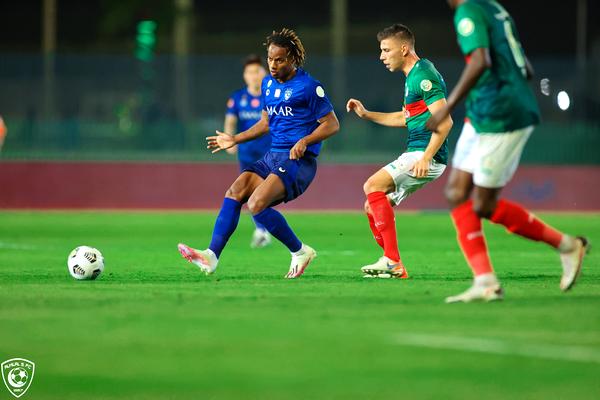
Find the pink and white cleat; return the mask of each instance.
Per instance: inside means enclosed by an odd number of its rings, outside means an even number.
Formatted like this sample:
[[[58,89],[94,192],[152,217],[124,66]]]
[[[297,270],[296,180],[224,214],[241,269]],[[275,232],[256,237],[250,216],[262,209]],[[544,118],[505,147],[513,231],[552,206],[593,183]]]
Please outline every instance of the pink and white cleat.
[[[178,249],[182,257],[186,259],[197,266],[204,272],[209,275],[215,272],[218,263],[218,259],[213,251],[209,249],[203,250],[198,250],[190,247],[182,243],[178,244]]]
[[[307,267],[310,263],[317,255],[316,251],[303,243],[300,253],[296,255],[292,255],[292,258],[289,271],[284,278],[293,279],[298,277],[302,275]]]

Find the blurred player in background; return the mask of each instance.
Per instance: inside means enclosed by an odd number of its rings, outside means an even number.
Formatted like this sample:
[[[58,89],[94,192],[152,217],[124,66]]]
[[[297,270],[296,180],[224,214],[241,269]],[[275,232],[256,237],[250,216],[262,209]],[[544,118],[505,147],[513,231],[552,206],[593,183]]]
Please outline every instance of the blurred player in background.
[[[261,90],[261,82],[266,75],[266,71],[259,56],[250,54],[244,61],[243,72],[243,78],[246,86],[232,93],[227,103],[227,110],[224,125],[224,132],[231,135],[247,130],[260,120],[262,111]],[[241,172],[264,156],[266,152],[270,149],[271,141],[269,133],[256,139],[226,149],[229,154],[237,154]],[[255,220],[256,228],[251,239],[251,247],[256,248],[264,247],[271,243],[271,238],[269,233],[260,223]]]
[[[322,141],[339,131],[339,122],[321,84],[302,69],[305,58],[304,47],[294,31],[285,28],[268,36],[266,40],[270,76],[264,78],[261,88],[264,109],[260,121],[245,131],[234,136],[217,130],[217,135],[207,137],[208,148],[216,152],[257,138],[270,131],[272,143],[270,151],[261,159],[244,170],[227,191],[214,227],[211,243],[207,250],[198,250],[181,243],[178,248],[182,256],[208,274],[215,272],[222,251],[237,226],[242,205],[246,203],[254,218],[291,251],[291,263],[286,278],[296,278],[303,274],[304,270],[316,256],[315,250],[300,241],[281,214],[272,207],[277,204],[290,201],[300,196],[308,187],[316,174],[317,160]]]
[[[384,249],[384,255],[375,263],[361,268],[366,277],[387,277],[408,278],[408,274],[399,254],[393,207],[426,184],[438,178],[445,170],[448,156],[447,137],[452,126],[452,121],[449,115],[439,125],[436,131],[425,129],[425,123],[432,113],[446,105],[446,86],[442,77],[429,60],[419,58],[415,51],[415,37],[408,27],[400,24],[395,24],[379,32],[377,36],[381,50],[380,58],[390,72],[402,71],[406,77],[403,111],[388,113],[375,112],[367,110],[360,100],[350,99],[347,103],[347,111],[353,111],[361,118],[386,126],[408,128],[407,149],[400,157],[379,170],[366,181],[363,188],[367,198],[365,209],[375,240]]]
[[[498,2],[491,0],[448,0],[450,7],[455,10],[454,22],[459,44],[467,63],[456,86],[448,98],[447,105],[433,115],[427,123],[428,128],[435,129],[468,93],[466,108],[468,121],[464,125],[453,159],[453,167],[446,190],[446,196],[452,208],[451,214],[457,233],[459,243],[465,257],[474,274],[474,284],[462,294],[446,298],[446,302],[469,302],[475,300],[489,301],[503,299],[503,292],[491,264],[480,218],[485,218],[494,223],[504,225],[508,231],[532,240],[545,242],[559,251],[563,270],[560,287],[565,292],[573,286],[579,274],[588,245],[585,238],[566,235],[547,225],[517,203],[498,198],[502,189],[511,179],[518,165],[522,151],[535,126],[540,120],[537,103],[527,81],[532,75],[532,70],[524,54],[513,19]]]
[[[0,151],[1,151],[3,146],[7,130],[6,126],[1,116],[0,117]]]

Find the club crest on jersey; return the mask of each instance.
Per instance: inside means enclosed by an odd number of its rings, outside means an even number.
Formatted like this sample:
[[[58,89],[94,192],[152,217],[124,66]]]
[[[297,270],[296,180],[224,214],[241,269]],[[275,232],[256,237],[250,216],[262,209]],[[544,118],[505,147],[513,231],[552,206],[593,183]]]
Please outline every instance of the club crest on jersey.
[[[427,92],[431,90],[432,88],[432,82],[429,80],[425,79],[420,82],[420,87],[423,91]]]
[[[291,98],[293,92],[292,88],[289,88],[285,90],[284,95],[284,100],[287,101]]]
[[[465,17],[459,21],[457,28],[458,31],[461,35],[466,37],[471,35],[474,31],[475,27],[473,20],[467,17]]]
[[[256,98],[255,98],[251,100],[251,107],[254,108],[258,108],[260,105],[260,100]]]

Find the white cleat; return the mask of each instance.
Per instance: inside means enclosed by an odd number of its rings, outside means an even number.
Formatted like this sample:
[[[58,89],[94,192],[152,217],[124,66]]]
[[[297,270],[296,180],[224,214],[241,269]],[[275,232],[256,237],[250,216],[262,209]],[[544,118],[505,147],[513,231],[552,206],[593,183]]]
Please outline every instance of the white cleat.
[[[383,255],[378,261],[373,264],[364,266],[361,269],[364,275],[363,278],[395,278],[406,279],[408,278],[408,274],[404,266],[400,263],[395,263]]]
[[[289,279],[293,279],[298,277],[302,275],[307,267],[310,263],[317,255],[316,251],[303,243],[300,255],[292,255],[292,258],[289,270],[285,277],[285,278]]]
[[[486,286],[474,285],[461,294],[454,296],[447,297],[445,300],[445,303],[454,303],[461,302],[468,303],[474,301],[482,301],[486,302],[503,300],[504,295],[503,290],[499,284],[495,284],[490,286]]]
[[[562,253],[560,255],[563,271],[560,283],[560,289],[563,291],[567,291],[573,287],[580,274],[585,254],[589,251],[589,244],[587,239],[583,237],[576,237],[575,240],[576,245],[574,249],[570,251]]]
[[[215,272],[218,263],[218,259],[212,250],[208,249],[204,250],[198,250],[190,247],[182,243],[178,244],[178,249],[181,255],[190,262],[194,264],[199,267],[202,271],[209,275]]]
[[[257,228],[257,229],[254,230],[250,246],[252,248],[262,248],[267,246],[272,243],[271,242],[271,236],[267,230]]]

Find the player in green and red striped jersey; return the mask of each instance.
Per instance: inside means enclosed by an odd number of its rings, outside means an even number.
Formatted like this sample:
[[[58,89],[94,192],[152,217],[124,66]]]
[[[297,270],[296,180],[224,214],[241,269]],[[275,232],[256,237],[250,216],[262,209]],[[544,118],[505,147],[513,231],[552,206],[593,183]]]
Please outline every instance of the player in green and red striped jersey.
[[[427,129],[425,125],[431,114],[446,105],[446,86],[442,77],[429,60],[419,58],[415,51],[413,33],[404,25],[396,24],[383,30],[377,35],[381,51],[380,58],[390,72],[402,71],[406,77],[403,111],[388,113],[373,112],[366,109],[359,100],[350,99],[347,104],[347,111],[354,111],[359,117],[386,126],[408,128],[407,149],[400,157],[379,170],[364,183],[364,191],[367,198],[365,208],[375,240],[384,249],[384,255],[376,263],[361,268],[366,277],[387,277],[408,278],[408,273],[400,258],[397,241],[394,213],[392,206],[398,205],[404,199],[426,184],[438,178],[445,169],[447,161],[447,136],[452,126],[452,120],[448,114],[435,131]]]
[[[467,63],[459,81],[449,97],[447,105],[432,116],[426,125],[433,130],[467,94],[466,112],[468,120],[465,124],[453,158],[453,167],[446,190],[446,196],[452,208],[452,216],[461,248],[475,276],[473,286],[463,293],[446,299],[447,303],[480,300],[489,301],[503,299],[503,293],[490,261],[481,223],[481,217],[494,223],[504,225],[508,231],[534,241],[543,241],[559,251],[563,269],[560,287],[563,291],[570,290],[578,277],[588,245],[585,238],[566,235],[547,225],[516,203],[498,198],[501,190],[511,179],[518,165],[522,151],[534,127],[540,120],[538,106],[527,81],[532,76],[532,70],[523,52],[513,19],[496,0],[448,0],[449,6],[455,10],[454,21],[459,44]]]

